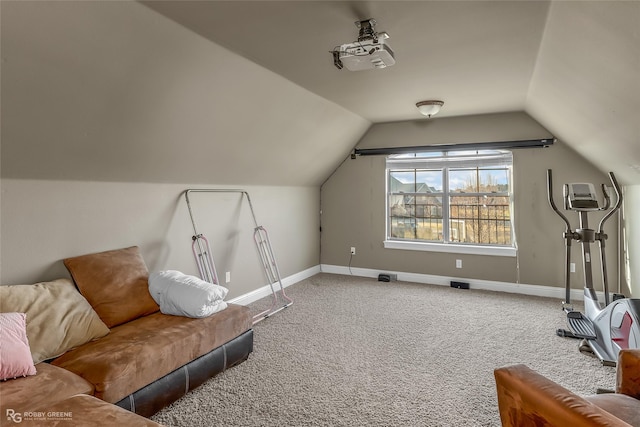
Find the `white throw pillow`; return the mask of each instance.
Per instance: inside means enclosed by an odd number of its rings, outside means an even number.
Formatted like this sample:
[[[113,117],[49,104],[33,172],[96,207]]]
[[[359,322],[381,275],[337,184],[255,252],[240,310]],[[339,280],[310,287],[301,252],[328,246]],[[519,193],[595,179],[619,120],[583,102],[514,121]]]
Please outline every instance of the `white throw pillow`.
[[[227,288],[207,282],[197,277],[188,275],[174,270],[167,270],[152,273],[149,277],[149,292],[158,305],[163,314],[200,318],[207,317],[226,308],[227,304],[223,301],[228,292]]]

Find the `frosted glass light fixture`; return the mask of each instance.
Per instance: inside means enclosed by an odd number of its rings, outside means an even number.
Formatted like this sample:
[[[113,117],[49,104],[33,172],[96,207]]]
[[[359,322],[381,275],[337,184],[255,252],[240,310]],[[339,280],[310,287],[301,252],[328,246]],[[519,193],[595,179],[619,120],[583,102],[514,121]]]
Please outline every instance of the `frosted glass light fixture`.
[[[424,101],[421,101],[416,104],[416,106],[421,114],[430,118],[439,112],[444,103],[443,101],[437,100],[428,100]]]

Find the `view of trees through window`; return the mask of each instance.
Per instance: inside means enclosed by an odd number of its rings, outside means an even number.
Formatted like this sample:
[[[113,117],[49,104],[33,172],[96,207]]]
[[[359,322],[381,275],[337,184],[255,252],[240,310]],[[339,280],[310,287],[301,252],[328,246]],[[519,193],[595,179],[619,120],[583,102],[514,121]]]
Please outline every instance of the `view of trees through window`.
[[[435,242],[444,242],[489,245],[512,245],[512,232],[510,198],[510,166],[502,163],[472,167],[467,165],[456,166],[455,162],[436,168],[429,168],[429,162],[425,162],[425,169],[415,168],[400,168],[401,164],[393,164],[388,170],[388,224],[389,238]]]

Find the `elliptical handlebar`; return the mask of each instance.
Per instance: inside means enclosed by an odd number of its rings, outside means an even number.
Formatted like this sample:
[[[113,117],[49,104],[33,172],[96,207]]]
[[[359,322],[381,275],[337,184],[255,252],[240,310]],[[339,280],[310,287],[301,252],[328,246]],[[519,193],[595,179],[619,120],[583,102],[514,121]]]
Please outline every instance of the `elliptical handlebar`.
[[[571,228],[570,220],[558,209],[555,203],[553,195],[553,188],[552,169],[547,169],[547,180],[548,200],[551,207],[555,212],[566,224],[566,230],[564,234],[565,246],[565,298],[563,305],[565,311],[572,311],[573,309],[571,305],[571,278],[570,273],[571,251],[571,245],[574,234]]]
[[[553,195],[553,191],[552,170],[547,168],[547,183],[548,201],[551,207],[555,212],[565,223],[567,228],[566,229],[567,232],[570,233],[572,232],[570,222],[566,216],[558,209],[555,203]]]
[[[612,209],[605,215],[603,217],[600,221],[598,227],[598,233],[604,233],[604,224],[613,214],[619,210],[622,204],[623,200],[622,192],[618,182],[613,172],[609,172],[609,177],[613,186],[617,198],[616,203]],[[603,184],[603,191],[607,200],[606,207],[609,208],[609,202],[610,198],[606,192]]]
[[[605,183],[600,186],[603,193],[605,201],[605,203],[604,207],[601,208],[601,210],[605,211],[610,209],[611,203],[611,199],[607,191]]]

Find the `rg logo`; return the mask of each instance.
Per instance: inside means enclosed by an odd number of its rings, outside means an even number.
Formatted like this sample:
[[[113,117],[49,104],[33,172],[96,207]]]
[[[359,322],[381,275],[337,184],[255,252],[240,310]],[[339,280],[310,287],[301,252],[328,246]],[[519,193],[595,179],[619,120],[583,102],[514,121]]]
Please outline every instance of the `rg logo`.
[[[6,411],[6,415],[7,419],[14,422],[15,423],[21,423],[22,419],[22,414],[18,412],[16,412],[12,409],[7,409]]]

